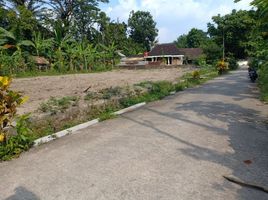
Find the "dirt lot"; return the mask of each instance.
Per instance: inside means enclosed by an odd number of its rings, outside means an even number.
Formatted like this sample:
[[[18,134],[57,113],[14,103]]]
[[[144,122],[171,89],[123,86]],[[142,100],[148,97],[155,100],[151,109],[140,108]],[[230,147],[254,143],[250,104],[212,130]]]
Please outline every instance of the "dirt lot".
[[[30,97],[27,103],[26,103],[19,108],[19,112],[20,114],[29,112],[33,112],[37,110],[41,102],[43,102],[47,100],[51,97],[78,96],[83,96],[83,91],[91,86],[90,91],[97,91],[106,88],[117,86],[121,86],[132,85],[144,81],[151,81],[164,80],[175,81],[175,79],[181,76],[185,73],[190,70],[190,68],[183,68],[156,69],[132,70],[124,70],[122,69],[109,72],[98,73],[84,74],[79,74],[56,76],[48,76],[29,78],[22,78],[14,79],[12,85],[12,89],[22,92],[25,95]]]

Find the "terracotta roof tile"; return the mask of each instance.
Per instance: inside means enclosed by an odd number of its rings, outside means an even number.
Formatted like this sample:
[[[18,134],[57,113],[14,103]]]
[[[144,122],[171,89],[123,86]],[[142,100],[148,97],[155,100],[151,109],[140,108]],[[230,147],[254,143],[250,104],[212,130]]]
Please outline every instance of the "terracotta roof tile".
[[[195,59],[202,55],[203,54],[203,50],[200,48],[179,48],[179,51],[182,52],[183,56],[184,54],[186,58],[187,57],[190,59]]]
[[[160,44],[155,46],[148,54],[148,56],[153,56],[170,55],[183,55],[181,51],[177,48],[175,44],[171,43],[166,43],[168,44]]]

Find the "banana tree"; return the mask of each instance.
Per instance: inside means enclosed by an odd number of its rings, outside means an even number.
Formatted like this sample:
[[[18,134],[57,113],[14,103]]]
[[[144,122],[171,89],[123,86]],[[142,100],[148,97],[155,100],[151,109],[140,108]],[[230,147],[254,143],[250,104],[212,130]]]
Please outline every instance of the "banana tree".
[[[78,63],[77,65],[78,61],[77,63],[78,58],[77,51],[77,43],[75,42],[71,42],[73,43],[69,43],[65,45],[65,49],[66,55],[69,65],[69,70],[72,71],[77,71]]]
[[[56,29],[54,31],[54,36],[55,34],[54,41],[54,45],[55,49],[54,60],[55,58],[54,66],[60,71],[66,71],[65,65],[66,67],[66,55],[67,55],[65,51],[66,46],[68,46],[68,42],[69,43],[73,42],[73,40],[70,35],[67,35],[63,36],[63,31],[61,27],[56,27]]]
[[[13,58],[16,70],[17,71],[18,71],[18,67],[22,67],[24,71],[26,67],[24,59],[22,54],[24,46],[25,47],[34,47],[34,45],[32,41],[28,40],[21,40],[15,37],[13,33],[1,27],[0,28],[0,43],[1,51],[4,51]]]
[[[91,70],[93,69],[93,66],[96,61],[98,57],[98,53],[96,47],[95,47],[91,44],[87,44],[87,46],[85,50],[86,57],[88,64],[88,69]]]
[[[13,33],[1,27],[0,28],[0,46],[1,46],[5,49],[11,49],[13,48],[18,51],[21,51],[23,46],[26,47],[30,47],[30,46],[34,47],[34,43],[32,41],[28,40],[19,40],[19,39],[15,37]]]
[[[108,61],[105,59],[109,59],[107,60],[111,61],[112,65],[112,68],[115,64],[116,48],[117,50],[117,48],[115,44],[114,43],[113,41],[112,44],[107,46],[102,44],[99,44],[99,45],[103,51],[103,54],[105,62]]]
[[[47,52],[52,51],[53,46],[53,42],[54,42],[53,38],[45,39],[44,38],[40,32],[35,32],[33,35],[33,42],[35,50],[35,52],[37,56],[44,56],[46,57],[50,55],[47,55]]]

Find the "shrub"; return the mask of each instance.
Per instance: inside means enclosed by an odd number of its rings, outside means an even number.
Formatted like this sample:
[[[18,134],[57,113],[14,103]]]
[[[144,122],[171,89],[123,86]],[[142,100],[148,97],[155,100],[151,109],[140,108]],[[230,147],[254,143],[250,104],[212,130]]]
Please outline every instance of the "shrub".
[[[255,58],[252,58],[250,59],[248,64],[250,68],[255,69],[257,69],[259,67],[259,63],[260,63],[259,59]]]
[[[261,65],[260,64],[260,68],[258,72],[259,74],[258,83],[260,87],[261,93],[261,99],[267,102],[268,102],[268,62],[265,63]]]
[[[72,106],[76,106],[78,102],[78,97],[72,96],[68,96],[60,98],[51,97],[47,102],[41,103],[39,109],[43,112],[49,112],[51,114],[55,114],[59,112],[63,112],[67,109]]]
[[[0,134],[2,134],[2,136],[5,132],[5,128],[6,128],[11,125],[12,121],[13,121],[17,111],[17,106],[18,106],[25,102],[27,99],[26,97],[22,97],[22,95],[14,91],[8,89],[10,85],[11,81],[11,78],[7,77],[0,77]]]
[[[227,63],[223,60],[222,60],[218,62],[216,67],[217,67],[218,72],[220,75],[226,73],[228,71],[228,67]]]
[[[111,88],[107,88],[100,91],[101,95],[102,93],[102,98],[105,99],[110,99],[115,96],[120,96],[121,94],[121,88],[119,87],[109,87]]]
[[[197,70],[196,70],[192,72],[192,78],[195,79],[200,79],[200,72]]]
[[[31,129],[29,129],[29,115],[23,115],[17,119],[17,123],[15,127],[16,133],[15,135],[12,135],[7,138],[0,146],[0,160],[9,160],[14,157],[18,157],[20,153],[29,149],[33,144],[33,140],[32,133]]]
[[[235,58],[233,57],[228,57],[227,60],[229,69],[232,70],[236,70],[239,66]]]
[[[0,77],[0,160],[7,160],[17,155],[23,151],[28,149],[31,145],[31,140],[28,134],[31,131],[27,127],[26,121],[27,117],[23,116],[18,119],[16,127],[15,126],[16,133],[14,134],[11,133],[12,127],[12,123],[15,119],[17,110],[17,106],[21,105],[23,103],[27,100],[27,97],[22,97],[22,95],[14,91],[8,89],[12,80],[8,77]]]
[[[204,55],[202,55],[200,56],[193,62],[199,66],[206,66],[207,65],[206,60],[206,56]]]
[[[98,93],[89,91],[89,93],[88,91],[84,98],[84,100],[89,101],[89,100],[98,99],[99,97]]]

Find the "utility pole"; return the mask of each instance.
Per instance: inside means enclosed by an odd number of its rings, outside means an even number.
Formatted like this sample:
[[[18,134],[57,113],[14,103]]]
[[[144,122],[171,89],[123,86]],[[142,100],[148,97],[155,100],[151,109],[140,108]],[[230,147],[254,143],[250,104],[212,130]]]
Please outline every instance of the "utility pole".
[[[224,31],[224,27],[223,25],[222,37],[223,35],[222,39],[222,43],[223,49],[222,56],[223,62],[225,59],[225,42]]]

